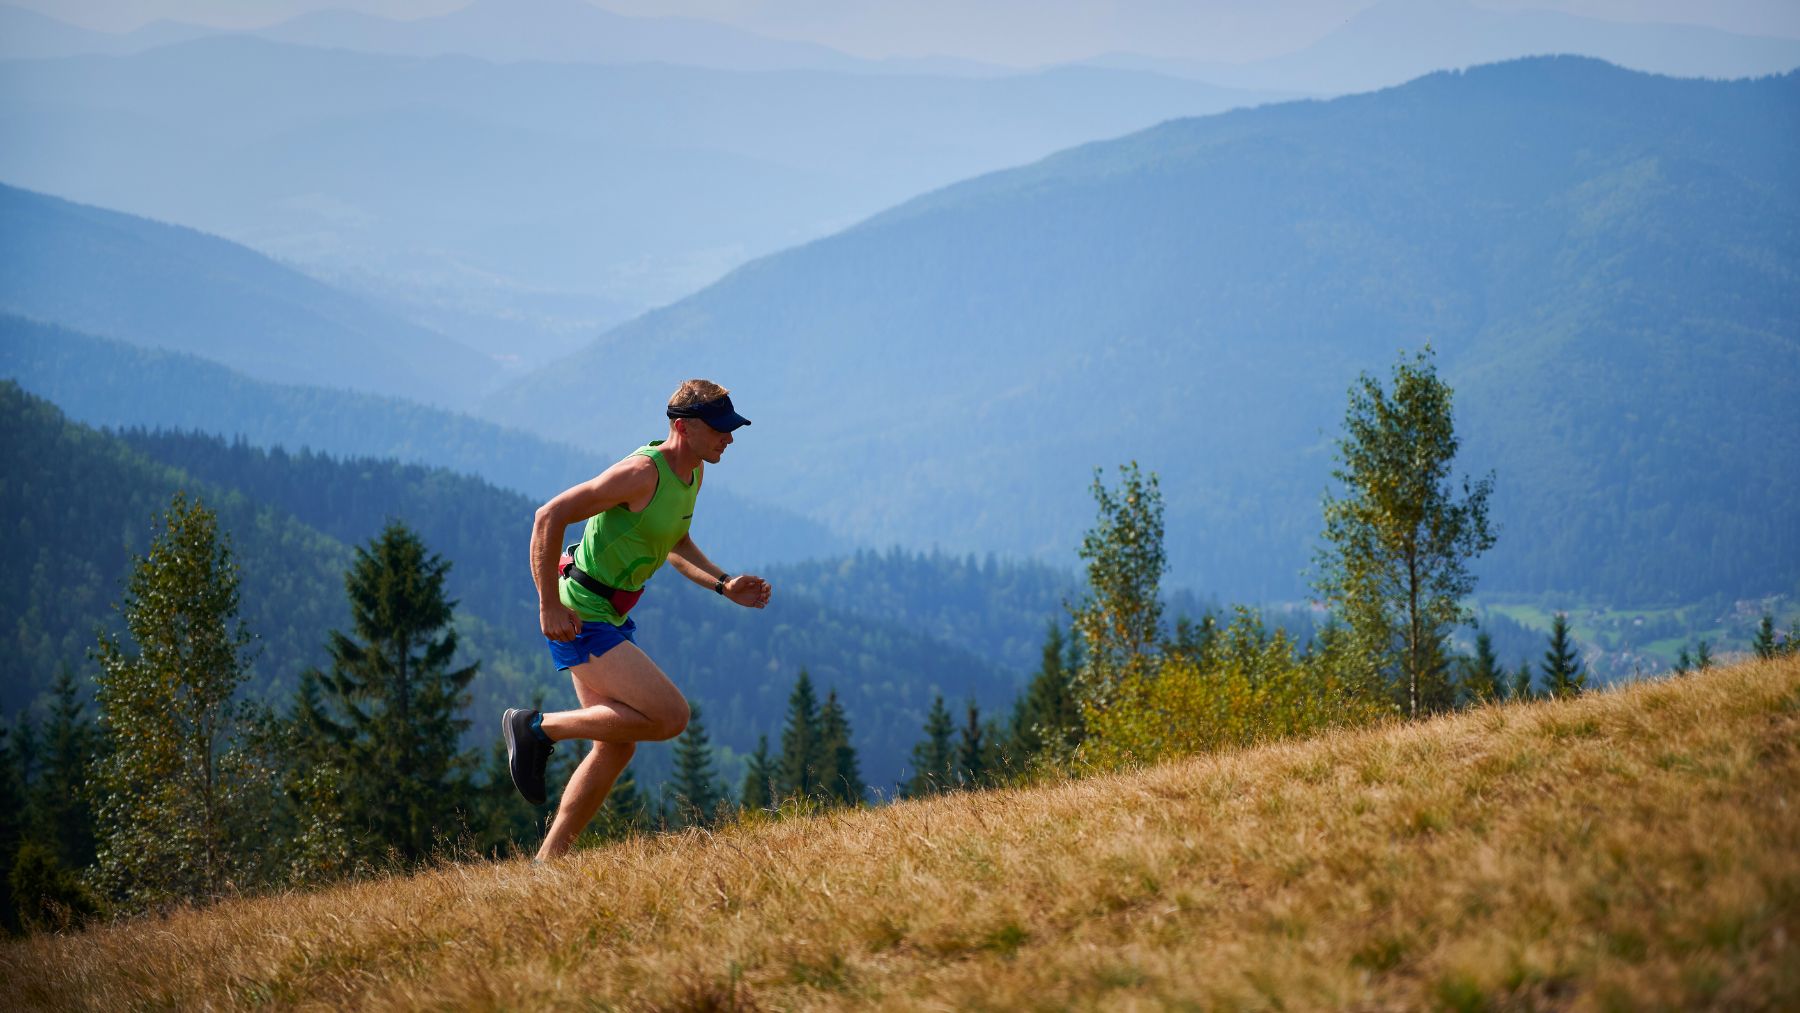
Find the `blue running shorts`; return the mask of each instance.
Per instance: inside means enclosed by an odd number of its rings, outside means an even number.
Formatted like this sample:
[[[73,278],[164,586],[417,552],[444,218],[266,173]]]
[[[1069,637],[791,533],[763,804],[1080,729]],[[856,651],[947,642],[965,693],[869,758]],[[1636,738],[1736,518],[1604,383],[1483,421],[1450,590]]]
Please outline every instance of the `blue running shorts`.
[[[635,642],[635,621],[629,618],[619,627],[603,621],[583,621],[578,637],[571,641],[558,641],[545,638],[558,669],[568,669],[586,662],[591,657],[599,657],[622,642]]]

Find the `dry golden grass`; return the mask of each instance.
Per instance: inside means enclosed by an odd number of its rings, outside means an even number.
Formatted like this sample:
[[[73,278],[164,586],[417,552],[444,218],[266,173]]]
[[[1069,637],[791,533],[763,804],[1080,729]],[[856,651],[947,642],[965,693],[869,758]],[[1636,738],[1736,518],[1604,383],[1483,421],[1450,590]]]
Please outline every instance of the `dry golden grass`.
[[[1800,1008],[1800,797],[1800,660],[1754,663],[1563,703],[1493,707],[1426,723],[1365,730],[1041,788],[956,796],[867,811],[625,843],[538,868],[521,861],[459,867],[302,895],[249,900],[61,937],[38,937],[0,948],[6,1005],[29,1007],[687,1008],[867,1006],[910,1009],[1157,1008]]]

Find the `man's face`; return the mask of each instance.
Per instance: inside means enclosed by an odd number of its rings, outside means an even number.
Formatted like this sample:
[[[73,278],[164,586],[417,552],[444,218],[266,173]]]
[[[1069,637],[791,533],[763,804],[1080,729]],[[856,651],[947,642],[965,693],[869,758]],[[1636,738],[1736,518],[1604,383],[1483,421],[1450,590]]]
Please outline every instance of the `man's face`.
[[[705,463],[718,463],[723,452],[733,441],[732,433],[718,431],[700,419],[685,419],[688,440]]]

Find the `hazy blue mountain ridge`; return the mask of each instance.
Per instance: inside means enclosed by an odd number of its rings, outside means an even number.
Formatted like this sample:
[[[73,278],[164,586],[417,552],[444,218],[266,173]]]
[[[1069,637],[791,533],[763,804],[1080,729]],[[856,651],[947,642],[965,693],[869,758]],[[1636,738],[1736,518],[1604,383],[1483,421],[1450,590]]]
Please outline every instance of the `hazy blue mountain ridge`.
[[[1071,144],[1260,100],[1264,96],[1143,73],[1072,68],[986,80],[805,71],[733,72],[664,65],[496,64],[464,56],[422,58],[325,50],[241,37],[207,38],[131,56],[0,62],[0,129],[17,142],[0,148],[0,179],[77,200],[202,228],[326,274],[390,279],[422,318],[463,302],[480,318],[543,317],[566,330],[570,321],[618,322],[623,308],[640,309],[684,296],[749,258],[833,231],[932,187],[1038,157]],[[537,364],[536,349],[494,348],[471,327],[460,331],[485,352],[518,351]],[[570,347],[559,331],[539,339],[560,352]]]
[[[460,404],[492,378],[491,360],[438,334],[419,328],[239,245],[200,232],[0,185],[0,311],[109,335],[140,345],[189,352],[211,358],[263,379],[339,386],[404,395],[429,403]]]
[[[593,476],[643,442],[661,436],[661,416],[647,413],[631,430],[608,433],[583,426],[580,405],[563,398],[568,426],[558,434],[581,445],[553,441],[468,416],[379,395],[253,380],[222,365],[185,354],[149,349],[0,314],[0,376],[17,381],[25,390],[56,403],[74,421],[117,429],[136,427],[213,433],[266,449],[311,450],[337,457],[393,458],[402,463],[447,468],[540,501]],[[695,536],[711,552],[741,568],[843,554],[849,546],[815,522],[743,499],[733,491],[732,467],[722,467],[709,478],[706,510],[696,519]],[[512,532],[521,555],[529,527]]]
[[[1800,455],[1795,374],[1770,365],[1794,356],[1799,335],[1800,75],[1744,82],[1681,81],[1628,72],[1588,59],[1544,58],[1431,76],[1385,92],[1182,120],[927,194],[833,237],[751,263],[701,293],[613,330],[584,352],[634,371],[677,371],[698,361],[761,407],[758,436],[805,432],[808,438],[744,442],[746,490],[830,524],[848,538],[1066,558],[1090,517],[1090,469],[1135,458],[1163,474],[1174,582],[1245,601],[1291,597],[1302,590],[1348,388],[1359,372],[1387,373],[1399,350],[1432,342],[1457,396],[1466,471],[1496,470],[1501,546],[1479,567],[1492,588],[1587,593],[1618,601],[1788,590],[1800,568],[1800,538],[1785,521],[1800,507],[1800,477],[1764,463]],[[523,382],[487,401],[489,414],[527,428],[544,424]]]

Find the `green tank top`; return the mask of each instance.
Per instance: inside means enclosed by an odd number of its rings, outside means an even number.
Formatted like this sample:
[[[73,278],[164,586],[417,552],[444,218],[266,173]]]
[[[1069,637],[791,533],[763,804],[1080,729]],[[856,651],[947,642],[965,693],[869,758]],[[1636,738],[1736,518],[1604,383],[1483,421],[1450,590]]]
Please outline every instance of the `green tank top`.
[[[638,590],[665,561],[670,550],[689,530],[702,474],[697,466],[692,483],[682,483],[657,449],[663,441],[657,440],[633,452],[651,458],[657,467],[658,479],[656,491],[648,505],[638,513],[621,504],[589,518],[574,557],[576,565],[587,574],[612,587],[627,591]],[[604,621],[617,626],[625,622],[608,601],[567,578],[559,579],[560,599],[585,621]]]

